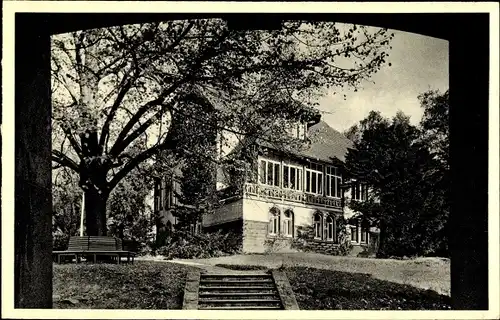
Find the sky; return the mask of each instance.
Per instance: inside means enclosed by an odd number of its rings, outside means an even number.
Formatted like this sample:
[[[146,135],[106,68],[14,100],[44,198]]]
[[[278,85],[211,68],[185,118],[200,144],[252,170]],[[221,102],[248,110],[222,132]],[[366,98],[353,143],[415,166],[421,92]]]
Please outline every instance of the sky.
[[[395,34],[387,62],[391,62],[390,68],[387,63],[369,79],[376,83],[365,82],[357,93],[352,90],[337,91],[335,96],[331,90],[321,101],[319,109],[324,112],[321,118],[335,129],[342,132],[366,117],[371,110],[378,110],[386,117],[393,117],[399,109],[409,116],[412,124],[418,124],[423,114],[417,96],[430,89],[445,92],[449,86],[449,48],[448,41],[444,40],[396,30],[388,30]],[[347,94],[346,100],[342,97]]]

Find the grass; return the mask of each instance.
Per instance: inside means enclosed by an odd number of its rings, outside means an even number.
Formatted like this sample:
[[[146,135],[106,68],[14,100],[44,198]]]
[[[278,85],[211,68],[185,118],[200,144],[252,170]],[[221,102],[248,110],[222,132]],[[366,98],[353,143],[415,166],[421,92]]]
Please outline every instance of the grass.
[[[54,265],[53,273],[54,299],[53,308],[104,309],[181,309],[186,274],[192,267],[168,263],[138,261],[133,264],[68,264]]]
[[[450,308],[449,285],[449,260],[437,259],[394,260],[328,256],[308,253],[293,254],[245,255],[230,256],[221,258],[189,260],[235,270],[259,270],[280,268],[286,273],[301,309],[308,310],[445,310]],[[133,264],[93,264],[87,263],[54,265],[54,308],[104,309],[181,309],[186,273],[195,267],[186,265],[154,261],[137,261]]]
[[[208,259],[196,259],[191,261],[214,265],[218,264],[241,265],[253,265],[264,266],[268,268],[278,268],[282,266],[289,267],[306,267],[318,269],[354,273],[370,274],[375,279],[413,286],[413,287],[426,290],[429,289],[444,295],[450,295],[450,260],[438,258],[422,258],[407,260],[363,258],[325,255],[314,253],[275,253],[264,255],[255,254],[243,255],[236,255],[224,257]]]
[[[304,267],[286,267],[281,269],[285,271],[296,297],[300,309],[305,310],[445,310],[450,309],[450,297],[446,295],[440,295],[434,291],[420,289],[413,286],[376,279],[368,274],[345,272]]]

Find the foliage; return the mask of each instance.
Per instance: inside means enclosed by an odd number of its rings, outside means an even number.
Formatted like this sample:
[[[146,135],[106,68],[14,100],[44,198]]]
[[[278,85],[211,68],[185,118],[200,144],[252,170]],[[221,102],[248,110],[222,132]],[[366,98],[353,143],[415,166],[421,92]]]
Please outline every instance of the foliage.
[[[108,234],[123,239],[132,240],[139,243],[142,248],[151,243],[153,239],[152,228],[155,220],[151,218],[152,214],[152,210],[146,200],[149,198],[153,180],[150,175],[145,175],[140,171],[136,169],[131,172],[127,177],[123,179],[111,193],[107,204],[108,218]]]
[[[292,239],[285,237],[280,237],[277,236],[273,237],[269,237],[264,241],[265,253],[268,254],[279,252],[288,247],[292,245],[293,239]]]
[[[53,171],[52,188],[52,203],[53,211],[52,224],[53,246],[53,250],[64,250],[67,248],[69,237],[78,235],[80,227],[81,211],[81,201],[82,194],[76,182],[76,177],[71,171],[64,168],[60,168]]]
[[[318,114],[313,105],[325,88],[347,86],[356,87],[380,68],[386,59],[392,35],[385,30],[355,26],[341,26],[331,23],[305,23],[301,21],[286,21],[280,30],[265,31],[257,30],[245,31],[228,29],[227,22],[221,19],[194,19],[130,25],[80,31],[53,36],[51,50],[54,145],[52,159],[56,166],[64,166],[74,171],[80,177],[80,184],[86,193],[87,227],[88,234],[106,234],[106,206],[110,193],[131,171],[155,160],[163,153],[177,153],[183,142],[178,140],[187,116],[197,122],[215,126],[219,130],[256,138],[268,132],[275,132],[274,138],[281,140],[286,125],[299,120],[307,121]],[[207,119],[192,113],[193,105],[199,105],[211,115]],[[204,148],[193,148],[192,153],[205,154]],[[153,170],[146,165],[145,170]]]
[[[132,264],[72,264],[54,265],[53,288],[54,308],[59,309],[75,308],[80,309],[182,309],[182,303],[186,274],[193,268],[185,265],[158,263],[154,262],[136,261]]]
[[[449,89],[445,93],[441,93],[437,90],[430,90],[419,95],[419,100],[424,112],[420,125],[424,131],[423,132],[423,138],[427,140],[430,146],[432,146],[431,152],[439,159],[444,166],[444,170],[449,170],[449,104]]]
[[[424,230],[433,236],[424,240],[429,254],[445,256],[449,255],[448,243],[451,230],[449,230],[449,213],[451,205],[451,196],[450,191],[451,181],[449,159],[449,90],[443,93],[431,90],[420,95],[419,99],[424,110],[424,114],[420,124],[422,131],[423,140],[428,146],[431,153],[440,164],[429,174],[434,186],[432,197],[427,198],[427,209],[436,212],[433,221],[437,226],[437,232],[432,232],[432,230]]]
[[[301,310],[449,310],[451,306],[450,297],[442,295],[430,290],[418,289],[409,285],[400,284],[389,281],[376,279],[368,274],[336,271],[304,267],[284,268]]]
[[[345,256],[349,255],[353,248],[353,246],[351,242],[351,240],[347,232],[347,222],[342,216],[341,218],[336,220],[337,221],[338,239],[339,246],[338,251],[338,255]]]
[[[433,155],[427,139],[422,139],[422,130],[410,124],[409,118],[400,112],[391,121],[382,117],[378,112],[372,111],[366,119],[362,120],[357,128],[349,131],[356,132],[359,139],[354,141],[356,149],[348,152],[346,164],[349,176],[354,177],[368,184],[372,190],[368,200],[363,202],[352,201],[349,205],[354,211],[362,213],[364,217],[380,225],[380,239],[379,256],[409,256],[446,254],[442,246],[444,242],[443,229],[447,219],[446,197],[444,190],[450,185],[438,175],[443,169],[442,163]]]
[[[177,258],[181,259],[204,258],[208,258],[229,255],[239,253],[241,246],[241,235],[235,233],[218,231],[211,233],[207,233],[193,234],[189,232],[176,230],[168,240],[167,245],[159,248],[156,253],[162,256],[166,259],[172,259]]]
[[[138,250],[144,247],[152,240],[152,223],[150,218],[151,210],[147,205],[146,199],[149,193],[150,178],[141,174],[138,170],[134,170],[131,175],[122,180],[112,193],[108,205],[109,216],[108,223],[109,231],[108,235],[140,243]],[[67,248],[69,237],[79,235],[81,212],[82,190],[77,184],[78,179],[75,174],[65,168],[60,168],[53,171],[53,228],[54,250],[63,250]]]
[[[353,247],[347,232],[346,224],[347,222],[344,218],[340,216],[336,218],[337,223],[338,243],[332,245],[334,247],[330,254],[334,255],[345,256],[349,255]],[[307,226],[299,226],[297,229],[297,237],[293,240],[292,244],[292,248],[302,251],[309,252],[314,252],[315,250],[311,243],[314,239],[314,230],[313,226],[309,225]],[[318,253],[324,253],[323,251]]]
[[[177,229],[188,230],[190,225],[200,221],[203,214],[211,212],[213,204],[217,203],[215,191],[215,174],[216,169],[214,160],[216,151],[215,147],[216,135],[212,127],[207,126],[187,118],[182,127],[182,132],[178,134],[177,143],[179,147],[177,152],[182,160],[182,165],[181,176],[176,178],[180,180],[180,192],[175,194],[181,205],[174,209],[173,214],[178,218],[176,226]],[[210,117],[203,110],[199,110],[198,113],[199,118],[207,119]],[[203,154],[195,151],[201,149],[205,151]]]

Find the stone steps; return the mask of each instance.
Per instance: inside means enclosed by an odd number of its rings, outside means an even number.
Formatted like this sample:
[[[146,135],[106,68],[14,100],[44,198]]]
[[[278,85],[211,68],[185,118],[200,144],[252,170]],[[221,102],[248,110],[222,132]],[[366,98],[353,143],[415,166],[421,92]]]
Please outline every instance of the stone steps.
[[[279,310],[283,308],[280,297],[271,274],[200,274],[200,284],[198,292],[198,309],[203,310],[221,310],[225,309],[244,310],[272,309]]]
[[[253,296],[260,296],[258,297],[266,296],[270,296],[274,297],[276,293],[272,292],[201,292],[200,294],[199,292],[199,297],[210,297],[231,296],[235,297],[240,296],[244,296],[248,297]]]
[[[273,270],[269,273],[259,272],[238,272],[214,273],[195,271],[189,272],[186,279],[186,286],[184,292],[183,305],[183,309],[188,310],[196,309],[203,310],[299,310],[298,305],[285,273],[277,270]]]

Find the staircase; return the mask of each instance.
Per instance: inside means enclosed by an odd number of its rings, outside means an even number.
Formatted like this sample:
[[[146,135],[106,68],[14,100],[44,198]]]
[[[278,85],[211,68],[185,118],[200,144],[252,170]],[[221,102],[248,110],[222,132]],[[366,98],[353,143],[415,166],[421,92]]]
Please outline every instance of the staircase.
[[[201,310],[252,310],[279,310],[284,309],[272,275],[265,273],[240,273],[236,274],[200,274],[198,293],[198,309]]]

